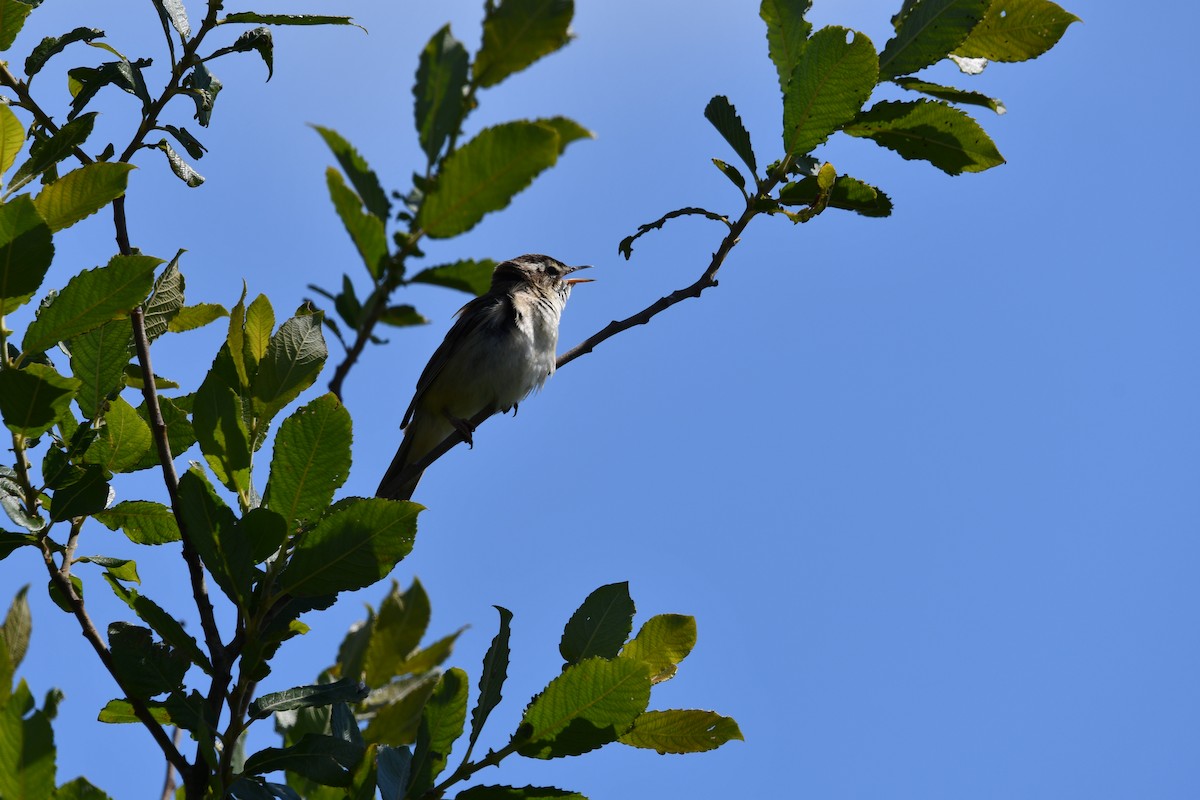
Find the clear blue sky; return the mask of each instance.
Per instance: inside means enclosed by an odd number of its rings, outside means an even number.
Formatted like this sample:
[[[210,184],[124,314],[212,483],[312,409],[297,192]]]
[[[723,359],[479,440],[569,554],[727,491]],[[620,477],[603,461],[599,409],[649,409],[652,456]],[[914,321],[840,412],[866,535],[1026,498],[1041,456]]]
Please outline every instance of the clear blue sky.
[[[435,635],[469,624],[453,660],[475,678],[501,603],[515,613],[511,678],[484,743],[501,744],[529,696],[556,674],[560,626],[592,587],[628,579],[642,619],[660,611],[695,614],[700,642],[675,679],[655,691],[654,707],[708,707],[737,718],[747,739],[709,754],[667,758],[616,746],[572,761],[510,763],[480,776],[486,782],[568,786],[591,797],[1022,798],[1193,798],[1200,795],[1199,493],[1200,397],[1197,256],[1192,58],[1200,14],[1188,3],[1141,12],[1122,3],[1075,0],[1066,6],[1083,19],[1047,57],[1027,65],[995,65],[967,84],[1005,100],[1008,115],[977,112],[1010,163],[985,174],[952,178],[859,140],[835,139],[820,155],[892,194],[895,216],[877,221],[831,211],[807,226],[756,220],[728,261],[717,289],[609,342],[559,373],[515,418],[496,418],[427,474],[416,498],[426,504],[415,551],[394,573],[403,584],[417,574],[433,596]],[[692,204],[733,212],[740,199],[708,161],[732,156],[701,114],[714,93],[737,104],[764,162],[778,145],[778,95],[755,2],[579,1],[572,45],[484,96],[473,127],[523,116],[567,114],[595,131],[511,206],[457,241],[429,244],[430,261],[542,252],[597,267],[571,300],[562,327],[563,348],[699,275],[720,238],[717,224],[687,220],[644,238],[630,263],[617,258],[618,240],[666,210]],[[253,54],[215,65],[224,84],[199,170],[209,182],[189,191],[148,151],[129,187],[133,244],[165,258],[183,246],[189,301],[235,302],[243,278],[283,313],[299,304],[310,281],[329,286],[362,268],[327,199],[323,171],[333,161],[306,121],[341,130],[395,189],[418,164],[409,93],[419,47],[444,21],[474,50],[482,3],[355,3],[262,4],[257,10],[347,12],[369,29],[279,30],[273,81]],[[163,772],[143,729],[95,724],[97,708],[116,693],[71,621],[45,599],[45,572],[27,552],[0,562],[0,600],[32,581],[35,637],[24,671],[38,696],[53,685],[67,691],[56,728],[60,782],[83,773],[116,798],[156,797]],[[346,385],[355,421],[355,466],[345,492],[369,495],[391,456],[415,379],[464,297],[432,286],[405,296],[434,322],[371,350]],[[162,55],[152,9],[58,2],[38,7],[13,51],[21,58],[42,37],[85,24],[103,28],[127,55]],[[347,627],[386,591],[381,583],[308,620],[315,632],[286,645],[263,692],[309,681],[328,662]],[[97,525],[81,550],[140,559],[147,593],[182,611],[189,601],[172,553],[143,553]],[[106,215],[60,234],[53,283],[116,252]],[[156,345],[157,371],[194,386],[219,344],[217,326]],[[817,1],[814,22],[854,26],[882,47],[899,0]],[[38,99],[63,114],[67,57],[34,82]],[[129,616],[83,566],[92,613],[104,622]],[[124,140],[132,98],[109,97],[105,128]],[[123,498],[162,495],[148,472],[123,486]],[[276,742],[264,725],[255,746]]]

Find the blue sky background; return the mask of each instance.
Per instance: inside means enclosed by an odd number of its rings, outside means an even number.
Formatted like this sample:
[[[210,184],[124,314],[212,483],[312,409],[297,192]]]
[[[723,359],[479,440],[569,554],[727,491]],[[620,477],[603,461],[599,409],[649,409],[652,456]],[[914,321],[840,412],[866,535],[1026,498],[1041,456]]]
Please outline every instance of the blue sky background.
[[[452,660],[476,678],[501,604],[515,612],[511,677],[483,740],[503,744],[528,698],[557,673],[561,625],[593,587],[628,579],[642,619],[659,612],[694,613],[701,638],[676,679],[656,689],[653,707],[708,707],[738,719],[746,739],[709,754],[671,757],[614,746],[575,760],[509,763],[480,775],[481,782],[566,786],[594,798],[771,796],[829,798],[1186,798],[1200,794],[1198,423],[1198,292],[1192,63],[1199,14],[1192,5],[1072,1],[1067,7],[1083,19],[1048,56],[1026,65],[993,65],[973,80],[940,66],[929,74],[1003,98],[1010,113],[976,112],[1010,163],[983,174],[951,178],[862,141],[836,137],[819,155],[892,194],[895,216],[877,221],[831,210],[806,226],[759,218],[727,261],[718,288],[610,341],[562,371],[513,418],[496,418],[426,474],[416,498],[425,504],[415,551],[393,574],[402,584],[419,575],[434,600],[433,636],[470,624]],[[701,115],[712,94],[728,94],[743,116],[763,163],[779,148],[779,96],[755,2],[580,1],[571,45],[483,96],[471,130],[511,118],[567,114],[595,131],[505,211],[456,241],[428,244],[429,262],[541,252],[597,267],[571,300],[562,327],[562,349],[698,276],[721,235],[714,222],[684,220],[640,240],[631,263],[617,257],[618,240],[665,211],[690,204],[733,213],[741,200],[708,160],[733,157]],[[224,83],[199,169],[209,182],[189,191],[147,150],[129,186],[132,243],[166,259],[183,246],[189,301],[235,302],[243,277],[284,315],[310,293],[362,268],[328,201],[322,173],[333,160],[306,122],[333,126],[356,144],[392,189],[422,162],[412,129],[411,84],[420,46],[445,21],[475,50],[482,3],[357,3],[262,3],[255,10],[350,13],[368,29],[279,29],[273,81],[253,54],[213,66]],[[97,709],[116,692],[73,623],[46,600],[44,570],[29,552],[0,561],[2,600],[30,581],[35,633],[23,672],[38,695],[55,685],[67,691],[56,728],[60,782],[82,773],[117,799],[158,796],[162,763],[142,728],[94,723]],[[348,382],[345,399],[355,419],[354,468],[344,493],[370,495],[400,436],[398,425],[417,375],[465,297],[430,286],[404,296],[434,321],[369,351]],[[37,8],[12,52],[16,65],[40,38],[83,24],[104,28],[117,49],[166,63],[151,7],[59,1]],[[345,629],[386,592],[380,583],[307,620],[315,631],[285,646],[263,692],[307,682],[330,661]],[[139,558],[146,592],[185,616],[190,598],[173,552],[145,552],[99,526],[88,528],[81,551]],[[105,214],[59,234],[51,286],[116,252]],[[156,371],[195,387],[223,335],[216,326],[156,343]],[[817,2],[812,21],[858,28],[882,48],[898,1]],[[65,68],[93,55],[77,45],[34,82],[34,94],[59,117],[66,113]],[[130,615],[82,565],[90,609],[101,625]],[[107,96],[102,134],[127,142],[132,98]],[[122,498],[163,496],[149,471],[118,485]],[[264,724],[251,746],[277,741]]]

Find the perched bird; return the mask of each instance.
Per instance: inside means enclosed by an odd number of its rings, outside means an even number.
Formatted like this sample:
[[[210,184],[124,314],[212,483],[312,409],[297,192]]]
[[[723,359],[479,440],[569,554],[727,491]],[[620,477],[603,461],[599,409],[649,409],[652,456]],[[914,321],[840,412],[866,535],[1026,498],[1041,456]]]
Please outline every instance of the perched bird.
[[[584,266],[570,267],[546,255],[526,254],[495,266],[490,289],[459,310],[457,319],[423,371],[401,425],[405,435],[376,492],[377,497],[406,500],[410,498],[422,474],[400,479],[407,467],[421,460],[457,428],[470,443],[472,430],[468,421],[483,411],[507,411],[543,384],[554,370],[560,317],[573,285],[591,280],[566,277]]]

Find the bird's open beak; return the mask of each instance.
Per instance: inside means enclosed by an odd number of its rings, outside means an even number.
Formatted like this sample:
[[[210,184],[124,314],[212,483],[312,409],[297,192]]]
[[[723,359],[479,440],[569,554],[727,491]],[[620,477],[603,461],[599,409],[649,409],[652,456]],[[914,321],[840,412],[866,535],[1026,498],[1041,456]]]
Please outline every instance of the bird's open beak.
[[[585,279],[575,278],[565,280],[565,283],[569,285],[573,285],[581,283],[591,282],[595,279]],[[576,266],[569,269],[568,273],[591,268],[591,265],[586,265],[582,266]]]

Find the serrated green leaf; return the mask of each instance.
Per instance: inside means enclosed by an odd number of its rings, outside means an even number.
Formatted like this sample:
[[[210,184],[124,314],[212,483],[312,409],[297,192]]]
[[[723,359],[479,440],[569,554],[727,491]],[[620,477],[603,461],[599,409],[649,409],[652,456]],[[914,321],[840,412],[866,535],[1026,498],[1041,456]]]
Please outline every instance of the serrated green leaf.
[[[164,643],[154,642],[151,629],[116,621],[108,626],[108,639],[115,671],[122,679],[126,687],[140,698],[146,699],[182,688],[183,677],[189,666],[187,659]]]
[[[97,721],[108,724],[141,724],[141,720],[134,712],[132,704],[127,699],[114,699],[107,702],[98,714]],[[164,703],[153,701],[143,701],[152,718],[163,725],[173,725],[173,720]],[[59,800],[56,795],[55,800]]]
[[[920,0],[903,16],[895,36],[887,42],[879,57],[880,78],[887,79],[913,73],[943,59],[962,43],[983,18],[993,0]]]
[[[769,55],[777,71],[780,88],[785,94],[813,26],[804,17],[811,7],[811,0],[763,0],[760,7],[760,16],[766,24]]]
[[[350,498],[337,503],[315,527],[301,538],[292,558],[280,577],[279,590],[300,597],[323,595],[365,587],[386,576],[396,564],[411,551],[416,531],[416,517],[422,507],[413,503],[375,499]]]
[[[550,787],[540,787],[529,785],[522,787],[485,785],[471,787],[457,795],[455,800],[588,800],[585,796],[576,792]]]
[[[76,563],[93,563],[105,569],[104,578],[114,580],[141,584],[141,580],[137,570],[136,562],[132,560],[101,556],[82,556],[76,559]]]
[[[196,110],[195,117],[202,127],[208,127],[210,123],[215,101],[223,87],[222,83],[202,62],[195,65],[191,71],[186,74],[183,81],[184,92],[194,100]]]
[[[91,133],[97,113],[93,112],[82,115],[67,123],[49,138],[38,138],[31,144],[29,157],[15,172],[10,183],[9,192],[15,191],[68,157],[83,144]]]
[[[340,172],[332,166],[326,170],[326,180],[329,193],[336,211],[368,270],[372,276],[378,278],[384,270],[389,253],[384,221],[377,216],[363,211],[363,202],[355,192],[346,185]]]
[[[53,232],[61,230],[106,207],[111,201],[125,193],[129,173],[134,167],[130,164],[115,162],[97,162],[82,166],[62,176],[53,183],[45,186],[33,201],[39,212]]]
[[[1001,101],[978,92],[965,90],[933,83],[914,78],[902,78],[894,79],[894,83],[905,89],[920,92],[953,103],[975,105],[986,107],[1000,115],[1006,114],[1006,108]]]
[[[228,15],[218,21],[219,24],[234,23],[242,23],[276,25],[353,25],[358,27],[351,17],[318,15],[261,14],[253,12],[236,12]]]
[[[345,679],[330,683],[302,686],[261,696],[252,703],[249,708],[250,719],[263,719],[276,712],[299,708],[329,706],[336,703],[360,702],[367,697],[368,690],[366,685],[356,680]]]
[[[74,276],[48,306],[43,307],[37,317],[28,327],[22,342],[22,351],[27,354],[41,353],[55,344],[96,328],[141,304],[152,287],[154,270],[163,260],[143,255],[113,256],[107,266],[84,271]]]
[[[363,734],[367,741],[380,744],[388,742],[395,744],[410,744],[416,741],[423,709],[427,704],[440,677],[435,673],[426,674],[393,682],[371,693],[366,702],[367,710],[374,710],[374,716]]]
[[[420,144],[431,164],[435,161],[447,139],[457,128],[463,116],[463,91],[466,84],[470,56],[461,42],[454,38],[448,24],[433,35],[421,53],[413,89],[415,122]]]
[[[314,124],[313,129],[319,134],[333,153],[338,163],[368,210],[384,223],[390,218],[390,203],[375,172],[370,168],[365,159],[350,143],[335,130]]]
[[[254,572],[254,563],[249,542],[239,535],[236,518],[233,512],[215,493],[198,467],[192,467],[179,479],[178,508],[192,543],[216,583],[239,608],[245,609]]]
[[[7,105],[0,105],[0,174],[5,173],[11,167],[20,151],[24,147],[25,133],[24,128],[17,117]]]
[[[418,312],[413,306],[406,304],[401,304],[388,307],[380,316],[380,322],[395,327],[404,327],[429,324],[430,320]]]
[[[621,651],[621,656],[645,663],[649,669],[652,684],[662,682],[674,676],[678,665],[693,649],[697,636],[695,619],[690,616],[670,614],[654,616],[645,622],[635,638],[629,641]]]
[[[28,196],[22,195],[0,205],[0,316],[6,316],[26,303],[39,288],[52,261],[54,253],[51,231]]]
[[[77,379],[62,376],[49,366],[33,363],[21,369],[0,369],[0,413],[3,417],[4,423],[11,431],[30,437],[35,437],[47,431],[61,418],[69,413],[69,405],[81,385]]]
[[[428,268],[418,273],[409,280],[414,283],[426,283],[469,293],[476,296],[486,293],[490,287],[492,274],[497,262],[491,259],[467,259]]]
[[[106,50],[118,56],[120,61],[102,63],[96,67],[78,67],[68,70],[69,87],[72,93],[71,110],[67,118],[71,120],[78,116],[95,95],[105,86],[113,85],[141,100],[143,111],[149,108],[151,101],[142,71],[152,63],[150,59],[129,60],[105,42],[88,42],[91,46]]]
[[[417,798],[434,785],[435,779],[444,771],[453,743],[463,734],[469,690],[468,675],[460,668],[452,668],[441,676],[423,711],[415,746],[409,795]]]
[[[745,191],[746,183],[744,176],[733,166],[719,159],[713,158],[712,162],[723,175],[740,190]]]
[[[187,413],[179,404],[184,398],[169,398],[159,397],[160,412],[165,425],[170,450],[172,458],[177,457],[194,444],[196,439],[192,425]],[[159,455],[155,446],[149,450],[135,469],[145,469],[159,465]],[[137,408],[140,417],[148,421],[148,413],[144,402]],[[188,396],[189,407],[192,396]]]
[[[391,590],[380,604],[364,659],[365,682],[372,686],[380,686],[400,673],[397,669],[418,646],[426,631],[431,617],[431,606],[429,598],[419,580],[414,578],[412,585],[402,595],[394,581]]]
[[[191,35],[191,30],[186,11],[181,0],[153,0],[156,7],[162,10],[182,39],[187,40]]]
[[[169,645],[208,674],[212,675],[212,668],[207,657],[193,637],[186,633],[181,623],[152,600],[133,589],[125,587],[112,577],[105,575],[105,579],[117,597],[132,610],[157,633]]]
[[[956,50],[955,54],[962,58],[981,58],[1002,62],[1018,62],[1036,58],[1048,51],[1061,39],[1069,25],[1081,20],[1049,0],[994,0],[983,20]]]
[[[316,520],[331,505],[334,494],[345,482],[350,468],[352,435],[350,415],[334,394],[326,394],[312,401],[285,419],[276,436],[264,501],[266,506],[280,513],[289,523],[290,527]]]
[[[749,168],[752,176],[757,173],[756,162],[749,135],[735,109],[726,97],[718,94],[710,100],[705,109],[705,116]]]
[[[570,40],[569,26],[573,16],[574,4],[572,0],[502,0],[498,5],[489,3],[483,26],[483,42],[473,64],[473,84],[484,88],[496,85],[510,75],[526,68],[539,59],[565,46]]]
[[[510,641],[512,612],[500,606],[494,606],[500,614],[500,625],[498,633],[493,639],[484,658],[478,686],[479,693],[476,705],[471,712],[472,720],[469,741],[469,747],[473,748],[489,715],[502,698],[502,689],[507,677],[510,654]]]
[[[743,734],[734,720],[711,711],[695,710],[668,710],[663,711],[647,711],[635,720],[633,726],[618,738],[621,743],[641,748],[654,750],[661,754],[677,754],[710,751],[732,740],[744,740]]]
[[[104,415],[104,425],[99,434],[84,454],[84,462],[98,465],[113,473],[126,472],[139,463],[152,444],[152,437],[149,427],[132,406],[120,396],[110,403]]]
[[[196,393],[193,414],[193,429],[206,461],[220,482],[230,490],[244,497],[248,495],[250,486],[251,450],[250,435],[243,416],[243,407],[238,395],[216,374],[214,366]]]
[[[434,185],[427,194],[418,216],[418,223],[432,238],[448,238],[470,230],[487,214],[508,206],[514,196],[528,186],[538,174],[557,162],[559,134],[549,127],[532,122],[516,121],[485,129],[446,158]]]
[[[571,143],[584,139],[596,139],[595,133],[571,119],[561,116],[547,118],[537,118],[534,122],[552,129],[559,135],[559,145],[558,152],[560,156]]]
[[[184,306],[171,320],[168,325],[168,332],[182,332],[199,328],[205,326],[218,319],[229,315],[228,311],[221,305],[212,303],[202,303],[191,306]]]
[[[159,503],[150,501],[124,501],[95,515],[95,519],[113,531],[120,529],[133,543],[147,545],[157,545],[179,541],[181,537],[177,523],[171,509]]]
[[[840,27],[825,27],[812,36],[796,66],[784,96],[784,146],[789,157],[806,154],[822,143],[833,133],[855,117],[874,89],[878,71],[876,51],[866,35]]]
[[[101,414],[109,396],[125,385],[125,369],[130,357],[132,333],[128,320],[113,320],[87,332],[71,338],[69,345],[72,374],[82,383],[75,398],[85,418],[94,419]]]
[[[173,173],[189,187],[194,188],[204,184],[205,178],[201,175],[177,153],[165,138],[153,144],[146,144],[145,147],[159,150],[163,152]]]
[[[849,210],[868,217],[885,217],[890,215],[893,207],[891,200],[884,192],[870,185],[849,176],[838,176],[831,191],[826,198],[828,206],[845,210]],[[788,184],[780,189],[779,202],[785,205],[808,205],[817,201],[819,193],[816,177],[810,177]]]
[[[149,341],[155,340],[169,329],[170,321],[178,314],[184,303],[185,280],[178,267],[178,261],[184,251],[180,250],[155,282],[151,296],[145,304],[144,327]]]
[[[294,317],[286,321],[272,337],[251,385],[251,394],[255,410],[263,420],[269,420],[315,381],[325,363],[327,350],[321,328],[321,314],[310,314]]]
[[[52,578],[47,585],[48,595],[51,601],[65,613],[70,614],[74,613],[72,602],[70,598],[66,595],[55,581]],[[82,580],[76,575],[70,575],[70,583],[76,596],[82,599],[84,595]]]
[[[191,157],[198,160],[202,158],[207,151],[206,147],[193,135],[185,128],[172,125],[161,125],[162,129],[169,133],[186,151]]]
[[[0,798],[47,798],[53,796],[55,771],[55,751],[50,720],[41,712],[35,710],[27,716],[23,715],[24,709],[11,701],[5,708],[0,708],[0,768]],[[20,4],[13,0],[4,0],[0,7],[0,21],[9,13],[3,6]],[[0,33],[5,30],[0,22]]]
[[[18,590],[8,609],[3,622],[0,627],[0,661],[5,667],[4,674],[0,674],[0,693],[7,692],[14,673],[22,662],[28,649],[32,628],[32,619],[27,598],[28,584]]]
[[[229,52],[244,52],[257,51],[268,68],[268,82],[273,75],[273,35],[268,27],[260,27],[242,33],[229,48],[225,49]]]
[[[274,311],[267,297],[260,293],[246,309],[242,350],[242,355],[248,375],[256,374],[260,363],[267,353],[275,323]]]
[[[526,709],[522,723],[530,735],[517,749],[522,756],[544,759],[582,754],[616,740],[646,708],[649,700],[651,682],[648,668],[643,663],[620,657],[611,660],[595,657],[568,665]]]
[[[631,632],[635,606],[629,594],[627,582],[620,582],[599,587],[591,593],[574,613],[566,625],[559,645],[560,653],[568,664],[573,664],[592,657],[610,658],[616,656]]]
[[[77,517],[96,514],[107,506],[113,494],[104,470],[98,466],[91,465],[86,467],[72,469],[69,477],[63,481],[53,495],[50,511],[50,517],[53,522],[63,521]]]
[[[54,796],[54,800],[111,800],[109,795],[97,788],[83,777],[78,777],[73,780],[58,787]]]
[[[307,734],[294,746],[283,748],[267,748],[252,755],[245,762],[244,771],[249,774],[265,774],[279,770],[293,772],[326,786],[349,786],[352,777],[350,772],[359,762],[364,750],[334,737],[325,735]]]
[[[418,674],[431,671],[440,666],[452,654],[454,645],[459,637],[467,629],[464,627],[434,642],[411,653],[401,664],[396,667],[396,674]]]
[[[256,564],[264,561],[276,553],[283,544],[289,533],[289,526],[282,515],[268,508],[262,506],[248,510],[238,522],[238,535],[247,540],[250,546],[252,559]]]
[[[31,4],[17,0],[0,0],[0,51],[8,50],[23,27],[26,18],[32,9]]]
[[[60,52],[69,44],[81,41],[90,42],[95,39],[104,36],[104,32],[98,29],[85,27],[78,27],[60,37],[46,37],[34,48],[26,59],[24,65],[25,75],[30,79],[43,68],[48,59]]]
[[[882,101],[861,114],[843,130],[851,136],[868,138],[910,160],[925,160],[952,176],[964,172],[978,172],[1003,164],[1004,160],[984,130],[967,114],[940,101],[919,100],[914,102]]]

